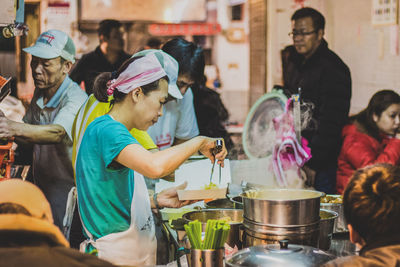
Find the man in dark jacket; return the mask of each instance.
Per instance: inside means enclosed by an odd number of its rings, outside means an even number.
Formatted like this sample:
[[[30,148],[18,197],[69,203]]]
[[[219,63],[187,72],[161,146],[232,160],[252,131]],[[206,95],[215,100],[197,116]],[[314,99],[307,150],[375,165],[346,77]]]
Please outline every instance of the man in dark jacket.
[[[108,267],[115,266],[110,263],[91,255],[83,254],[76,250],[69,248],[69,244],[59,229],[53,223],[53,219],[49,203],[44,195],[37,186],[19,179],[11,179],[0,182],[0,267],[19,266],[41,267],[44,266],[72,267],[85,266]]]
[[[89,95],[92,93],[93,85],[95,79],[97,75],[103,72],[109,72],[116,71],[122,64],[126,60],[130,58],[130,55],[124,52],[124,43],[122,25],[119,21],[113,20],[104,20],[100,22],[98,30],[99,41],[100,43],[95,50],[89,53],[85,54],[81,58],[71,71],[70,78],[79,84],[83,81],[85,86],[86,93]]]
[[[317,10],[310,8],[303,8],[296,11],[292,17],[292,31],[289,35],[293,37],[293,46],[286,47],[282,53],[282,61],[284,85],[287,95],[297,94],[301,87],[301,99],[305,102],[311,102],[314,106],[312,120],[314,125],[307,129],[302,131],[302,136],[306,138],[309,142],[313,158],[306,164],[305,171],[315,182],[314,186],[318,190],[328,193],[335,193],[337,161],[341,145],[341,131],[347,119],[350,105],[351,91],[351,78],[349,69],[343,61],[333,52],[329,49],[324,37],[325,18]]]
[[[350,181],[345,190],[343,200],[345,218],[348,225],[350,240],[362,248],[359,253],[359,256],[351,256],[339,258],[325,264],[323,267],[377,267],[400,266],[400,229],[399,225],[400,217],[400,167],[387,164],[376,164],[356,171]]]

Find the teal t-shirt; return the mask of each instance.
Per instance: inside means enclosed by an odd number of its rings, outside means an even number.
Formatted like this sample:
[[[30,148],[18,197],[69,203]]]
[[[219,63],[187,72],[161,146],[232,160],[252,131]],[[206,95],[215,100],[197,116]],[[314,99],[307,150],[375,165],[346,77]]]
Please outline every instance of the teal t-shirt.
[[[132,136],[124,125],[116,121],[110,115],[104,115],[94,120],[87,128],[84,134],[77,157],[76,168],[76,179],[80,214],[86,228],[93,235],[94,239],[113,233],[125,231],[129,228],[131,219],[130,209],[134,190],[134,171],[119,164],[113,161],[124,148],[131,144],[140,144]]]

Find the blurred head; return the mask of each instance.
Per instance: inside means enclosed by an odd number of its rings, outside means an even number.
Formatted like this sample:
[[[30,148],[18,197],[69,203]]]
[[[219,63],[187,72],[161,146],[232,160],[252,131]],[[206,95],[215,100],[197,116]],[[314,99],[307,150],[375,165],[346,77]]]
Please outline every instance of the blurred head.
[[[14,232],[15,237],[21,236],[21,233],[27,236],[46,236],[53,243],[69,247],[68,242],[58,228],[54,225],[50,205],[44,195],[38,187],[28,182],[17,179],[11,179],[0,182],[0,235],[7,234]]]
[[[196,45],[193,43],[180,38],[176,38],[167,42],[163,45],[162,50],[170,55],[178,61],[179,65],[179,73],[177,83],[176,83],[182,95],[184,95],[188,89],[195,83],[200,83],[201,79],[203,78],[204,72],[205,61],[203,51],[201,47]]]
[[[362,124],[366,129],[370,135],[378,139],[381,133],[388,135],[395,135],[396,131],[398,131],[400,126],[400,96],[395,92],[391,90],[381,90],[374,94],[370,100],[367,108],[355,116],[356,120]]]
[[[147,42],[145,46],[145,49],[160,49],[162,45],[162,44],[161,40],[155,37],[151,37],[153,38],[150,38]]]
[[[344,214],[347,222],[351,227],[366,243],[370,243],[400,235],[400,229],[398,225],[400,220],[400,168],[387,164],[376,164],[356,171],[350,181],[345,190],[343,199],[344,207]]]
[[[31,66],[34,83],[36,88],[41,89],[47,89],[60,86],[65,77],[71,69],[72,65],[75,61],[75,47],[71,38],[63,32],[58,30],[48,30],[40,35],[33,46],[22,49],[32,55]]]
[[[301,8],[294,13],[291,18],[292,26],[292,30],[291,35],[293,39],[293,43],[295,48],[298,53],[302,55],[306,58],[309,58],[317,49],[321,43],[324,34],[325,20],[322,14],[316,10],[312,8]]]
[[[118,52],[123,50],[124,46],[124,41],[123,36],[124,32],[122,28],[122,24],[119,21],[115,20],[108,19],[100,22],[98,30],[98,34],[100,43],[100,45],[107,45],[107,50],[109,51],[110,50]]]
[[[145,130],[156,122],[162,114],[163,105],[167,100],[169,87],[175,86],[175,90],[177,90],[176,85],[168,83],[172,80],[176,81],[178,73],[178,63],[170,56],[159,49],[153,53],[135,55],[124,63],[118,71],[114,73],[104,73],[99,75],[96,79],[94,85],[94,95],[100,101],[107,102],[109,96],[113,96],[112,103],[117,103],[124,102],[132,104],[132,117],[136,129]],[[172,73],[170,68],[176,70]]]

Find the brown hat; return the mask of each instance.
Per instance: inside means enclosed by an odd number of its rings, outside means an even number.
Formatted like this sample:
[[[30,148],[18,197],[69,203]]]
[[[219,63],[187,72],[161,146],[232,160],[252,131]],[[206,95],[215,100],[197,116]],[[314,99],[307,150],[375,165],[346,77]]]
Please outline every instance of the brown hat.
[[[23,206],[31,215],[19,214],[0,214],[0,231],[9,230],[34,232],[47,235],[57,243],[64,246],[69,247],[69,244],[59,229],[53,223],[53,219],[49,203],[40,189],[36,186],[29,182],[26,182],[19,179],[11,179],[0,182],[0,204],[5,203],[14,203]]]

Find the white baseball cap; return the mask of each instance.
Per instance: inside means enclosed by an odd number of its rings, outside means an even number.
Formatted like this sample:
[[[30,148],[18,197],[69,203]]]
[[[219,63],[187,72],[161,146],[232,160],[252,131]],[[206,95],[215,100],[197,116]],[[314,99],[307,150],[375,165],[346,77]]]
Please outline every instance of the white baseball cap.
[[[23,51],[27,52],[36,57],[47,59],[55,58],[59,56],[68,61],[75,62],[75,47],[73,42],[71,38],[65,33],[61,31],[57,30],[49,30],[44,32],[39,36],[34,45],[23,49]]]
[[[182,99],[183,97],[177,85],[176,84],[178,76],[179,66],[178,62],[171,56],[163,51],[162,50],[152,49],[147,49],[149,50],[144,50],[136,53],[131,57],[145,56],[150,54],[154,54],[160,63],[162,67],[166,73],[168,77],[169,81],[168,93],[173,97],[177,99]]]

